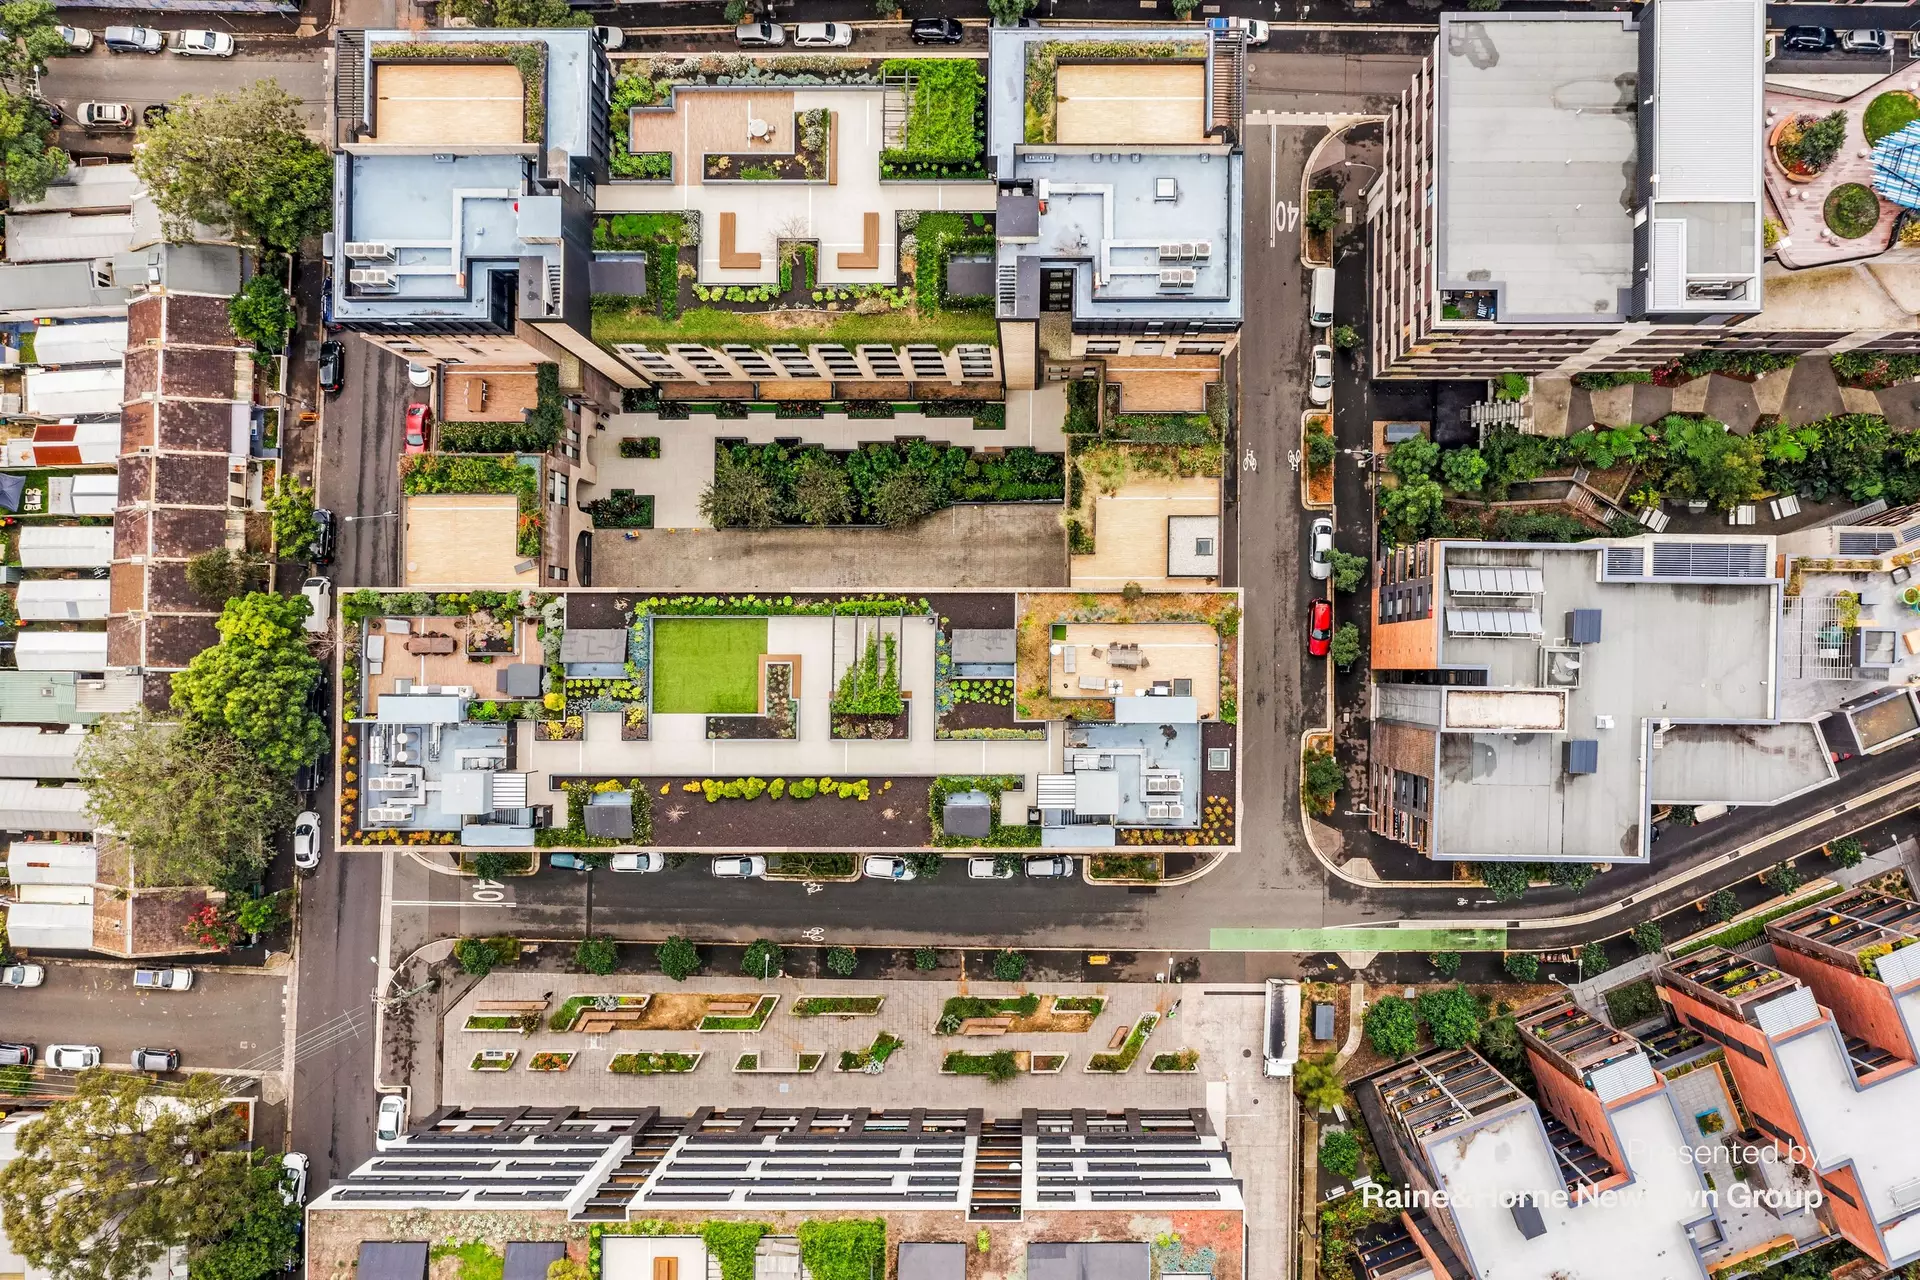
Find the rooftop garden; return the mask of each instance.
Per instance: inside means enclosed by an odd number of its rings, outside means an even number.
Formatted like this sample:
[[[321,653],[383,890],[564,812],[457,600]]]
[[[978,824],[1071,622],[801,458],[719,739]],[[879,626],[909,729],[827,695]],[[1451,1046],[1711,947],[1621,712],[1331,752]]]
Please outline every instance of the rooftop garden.
[[[1078,720],[1111,721],[1114,711],[1112,699],[1055,699],[1049,694],[1050,649],[1054,629],[1077,623],[1133,624],[1187,622],[1211,626],[1220,638],[1220,674],[1219,721],[1230,725],[1237,722],[1236,674],[1241,608],[1233,593],[1204,591],[1139,593],[1135,592],[1020,595],[1016,642],[1018,680],[1017,713],[1019,720]]]
[[[538,40],[513,42],[466,42],[446,41],[376,44],[371,53],[373,62],[415,60],[449,63],[510,63],[516,67],[521,77],[524,107],[523,142],[537,144],[544,140],[546,47]]]
[[[1179,60],[1205,60],[1208,46],[1202,41],[1131,42],[1127,41],[1062,41],[1035,41],[1026,45],[1025,104],[1025,142],[1032,145],[1055,142],[1057,97],[1056,72],[1060,62]]]
[[[1828,228],[1841,239],[1857,239],[1870,233],[1877,224],[1881,210],[1880,200],[1868,186],[1858,183],[1844,183],[1835,187],[1828,193],[1823,206],[1823,217]]]
[[[1868,105],[1863,116],[1863,133],[1870,146],[1895,133],[1920,117],[1920,99],[1907,90],[1895,89],[1877,95]]]
[[[897,148],[882,151],[881,176],[883,180],[948,180],[985,179],[984,150],[985,124],[984,79],[979,61],[972,58],[891,59],[880,65],[883,76],[910,78],[910,109]]]
[[[545,453],[557,442],[564,426],[564,411],[557,364],[545,363],[536,366],[537,405],[522,421],[477,422],[441,421],[437,429],[437,446],[440,451],[451,453]]]
[[[510,458],[421,454],[402,459],[403,492],[409,496],[444,494],[514,494],[518,511],[516,549],[521,556],[538,556],[541,551],[545,516],[539,495],[539,464],[521,464]]]
[[[946,776],[935,779],[929,790],[930,843],[938,847],[1038,847],[1041,842],[1041,829],[1036,826],[1009,826],[1002,823],[999,802],[1002,791],[1024,786],[1024,779],[1015,775]],[[942,814],[948,797],[970,791],[979,791],[990,797],[990,832],[984,838],[949,834],[943,831]]]
[[[596,783],[568,782],[559,784],[567,796],[567,819],[565,827],[542,829],[536,833],[537,845],[547,848],[587,848],[650,844],[652,839],[652,797],[647,788],[636,780],[604,780]],[[597,795],[625,792],[631,809],[633,835],[625,838],[603,837],[587,834],[584,811]]]
[[[871,443],[851,452],[830,451],[818,446],[716,445],[715,478],[700,501],[703,514],[715,528],[767,528],[781,525],[905,527],[952,503],[1059,501],[1065,492],[1061,457],[1020,446],[998,454],[976,454],[967,448],[917,441],[904,445]]]

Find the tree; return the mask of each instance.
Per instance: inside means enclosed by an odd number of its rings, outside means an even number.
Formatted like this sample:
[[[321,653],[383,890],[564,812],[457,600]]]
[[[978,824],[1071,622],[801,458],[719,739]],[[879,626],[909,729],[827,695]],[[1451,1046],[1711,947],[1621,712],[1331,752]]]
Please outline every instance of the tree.
[[[1763,882],[1778,895],[1788,896],[1795,892],[1804,882],[1804,877],[1798,868],[1790,861],[1783,861],[1762,874]]]
[[[1004,26],[1014,26],[1033,6],[1034,0],[989,0],[989,9],[994,23]]]
[[[13,0],[0,5],[0,88],[11,94],[24,95],[29,87],[33,67],[44,68],[54,58],[64,56],[70,51],[58,31],[55,5],[47,0]]]
[[[1630,934],[1635,945],[1641,954],[1646,955],[1656,954],[1663,949],[1665,942],[1662,928],[1658,921],[1648,920],[1635,925]]]
[[[697,947],[682,936],[674,935],[665,939],[656,949],[655,955],[657,964],[664,975],[678,983],[699,972],[703,966],[703,960]]]
[[[38,101],[21,94],[0,93],[0,185],[4,185],[7,200],[16,206],[41,199],[51,185],[66,174],[71,165],[70,156],[53,144],[54,130],[50,119]]]
[[[618,964],[618,947],[612,939],[600,936],[590,936],[580,940],[576,947],[574,962],[576,968],[586,973],[603,976],[613,973]]]
[[[1365,557],[1343,552],[1336,548],[1331,551],[1330,558],[1333,584],[1338,591],[1350,593],[1356,591],[1365,579],[1370,564]]]
[[[1858,865],[1864,859],[1864,849],[1860,840],[1850,835],[1829,842],[1826,848],[1827,857],[1837,866],[1843,868],[1851,868]]]
[[[1332,636],[1329,648],[1329,657],[1342,672],[1347,670],[1362,656],[1359,630],[1356,623],[1346,622],[1339,625]]]
[[[724,21],[736,26],[745,20],[751,9],[750,0],[727,0],[723,15]]]
[[[1452,951],[1430,953],[1428,958],[1430,965],[1444,977],[1451,978],[1459,972],[1462,962],[1460,954]]]
[[[845,524],[852,520],[853,502],[851,485],[845,470],[820,453],[811,450],[801,457],[796,465],[792,491],[796,514],[806,523],[817,526]]]
[[[1360,336],[1353,327],[1345,325],[1338,325],[1333,328],[1331,336],[1333,346],[1342,351],[1352,350],[1360,344]]]
[[[1456,1049],[1475,1043],[1480,1037],[1484,1011],[1479,1000],[1468,991],[1463,983],[1455,986],[1425,993],[1418,999],[1418,1014],[1427,1026],[1436,1046],[1447,1049]]]
[[[235,927],[241,932],[255,936],[272,932],[291,921],[291,891],[280,891],[230,902]]]
[[[146,1272],[170,1247],[218,1239],[243,1222],[253,1195],[252,1169],[239,1145],[246,1140],[245,1122],[223,1103],[224,1081],[217,1074],[190,1074],[163,1086],[148,1076],[90,1069],[76,1079],[72,1097],[55,1103],[16,1132],[17,1156],[0,1171],[0,1217],[13,1248],[32,1266],[49,1270],[62,1280],[129,1280]]]
[[[1351,1177],[1357,1170],[1361,1154],[1360,1143],[1349,1130],[1337,1129],[1326,1132],[1319,1143],[1318,1158],[1319,1167],[1341,1178]]]
[[[1002,949],[994,954],[992,962],[993,973],[996,980],[1007,982],[1019,982],[1025,979],[1029,966],[1029,960],[1024,954],[1016,950]]]
[[[305,558],[312,548],[318,535],[314,519],[314,490],[289,472],[283,472],[274,491],[266,500],[272,519],[274,545],[277,553],[282,559],[298,561]]]
[[[937,478],[925,471],[915,468],[901,468],[886,475],[875,487],[872,494],[873,514],[880,523],[889,528],[903,528],[920,520],[940,506],[941,495]]]
[[[510,872],[512,865],[506,855],[497,851],[486,850],[476,852],[471,860],[476,878],[487,881],[498,881]]]
[[[828,949],[824,962],[829,972],[841,977],[851,977],[857,968],[857,955],[854,949],[850,947],[839,946]]]
[[[905,859],[917,878],[924,879],[937,878],[945,864],[945,858],[936,850],[923,850],[905,853]]]
[[[1347,784],[1344,770],[1330,752],[1322,750],[1308,753],[1304,760],[1302,791],[1304,804],[1311,810],[1324,815],[1331,812],[1337,793]]]
[[[1591,882],[1597,873],[1592,863],[1574,861],[1549,863],[1549,877],[1554,884],[1566,886],[1579,893]]]
[[[1304,1060],[1297,1064],[1294,1075],[1294,1089],[1302,1104],[1310,1111],[1330,1111],[1345,1104],[1348,1100],[1346,1090],[1335,1066],[1336,1054],[1329,1053],[1315,1059]]]
[[[1414,1006],[1401,996],[1385,995],[1377,999],[1367,1011],[1363,1024],[1365,1032],[1374,1049],[1386,1057],[1397,1059],[1413,1052],[1418,1042],[1418,1019]]]
[[[1507,973],[1517,981],[1530,983],[1538,981],[1540,969],[1539,958],[1534,954],[1522,952],[1509,952],[1503,962]]]
[[[1760,493],[1764,485],[1759,444],[1748,437],[1735,435],[1718,421],[1667,416],[1659,426],[1666,440],[1670,464],[1676,464],[1668,478],[1668,487],[1674,491],[1706,498],[1725,510]]]
[[[276,353],[284,349],[288,336],[295,324],[293,304],[279,280],[263,272],[254,275],[228,303],[229,323],[234,333],[242,342],[252,342],[260,351]]]
[[[1480,1053],[1510,1078],[1525,1069],[1525,1056],[1516,1020],[1511,1013],[1503,1013],[1485,1023],[1479,1043]]]
[[[259,589],[264,583],[266,563],[259,557],[243,551],[237,552],[221,547],[204,552],[187,561],[185,572],[188,585],[210,605],[223,605],[228,599]]]
[[[1475,869],[1482,883],[1491,893],[1496,902],[1507,902],[1518,901],[1524,896],[1530,880],[1530,869],[1527,864],[1511,862],[1485,862],[1478,865]]]
[[[306,598],[254,593],[228,601],[216,625],[222,641],[192,658],[188,668],[173,675],[172,692],[175,708],[204,730],[224,730],[253,752],[266,768],[285,776],[316,759],[330,744],[324,721],[308,709],[308,699],[321,674],[320,664],[307,649],[302,622],[310,607]]]
[[[526,28],[537,27],[574,27],[588,25],[592,20],[589,15],[570,8],[563,0],[444,0],[442,8],[447,15],[467,18],[473,26]],[[738,22],[738,18],[730,18],[730,22]]]
[[[1395,445],[1389,453],[1387,463],[1393,474],[1404,481],[1430,476],[1440,459],[1440,447],[1424,437],[1414,436]]]
[[[1418,541],[1424,536],[1443,506],[1444,492],[1437,482],[1423,476],[1380,491],[1378,502],[1380,522],[1388,526],[1395,541],[1402,544]]]
[[[165,234],[175,242],[193,239],[195,223],[232,227],[236,234],[269,249],[292,253],[303,240],[327,230],[332,212],[332,161],[327,151],[306,137],[300,102],[269,78],[233,92],[204,97],[188,94],[174,101],[164,118],[141,126],[133,166],[159,209]]]
[[[287,778],[266,765],[224,731],[159,723],[142,710],[103,719],[84,739],[76,766],[96,822],[113,830],[129,849],[139,886],[206,885],[238,890],[257,882],[272,856],[272,841],[298,810]]]
[[[1338,448],[1332,436],[1326,432],[1310,430],[1306,433],[1306,450],[1310,470],[1321,471],[1334,464],[1338,453]]]
[[[715,529],[733,528],[764,529],[772,527],[780,521],[779,496],[774,486],[760,470],[734,462],[726,449],[716,453],[714,478],[700,498],[700,511]]]
[[[1581,947],[1577,955],[1578,975],[1581,980],[1604,973],[1611,965],[1603,945],[1598,942],[1589,942]]]
[[[1467,493],[1478,492],[1484,483],[1488,470],[1488,464],[1483,454],[1477,448],[1459,448],[1447,452],[1441,460],[1441,471],[1447,487],[1457,492]]]
[[[1732,889],[1724,888],[1715,892],[1708,901],[1707,912],[1716,923],[1724,923],[1733,919],[1741,910],[1738,897]]]
[[[266,1280],[280,1275],[298,1260],[303,1209],[297,1204],[289,1204],[284,1194],[285,1176],[278,1163],[269,1159],[248,1169],[243,1212],[231,1231],[215,1240],[189,1248],[189,1274],[192,1280]]]
[[[764,980],[770,980],[783,974],[784,949],[769,939],[757,939],[746,948],[742,957],[740,971],[745,975]]]
[[[923,946],[915,949],[913,957],[914,966],[917,971],[928,972],[935,970],[939,964],[939,955],[936,948]]]

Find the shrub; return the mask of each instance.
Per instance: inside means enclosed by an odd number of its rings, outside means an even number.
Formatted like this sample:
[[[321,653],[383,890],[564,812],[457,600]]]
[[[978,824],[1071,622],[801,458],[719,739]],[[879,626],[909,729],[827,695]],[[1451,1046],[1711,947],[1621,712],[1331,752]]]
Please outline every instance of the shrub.
[[[1589,942],[1580,948],[1577,959],[1579,976],[1582,980],[1604,973],[1611,965],[1603,945],[1598,942]]]
[[[1337,220],[1336,195],[1331,189],[1316,188],[1309,191],[1308,207],[1304,220],[1309,230],[1317,234],[1324,234],[1332,231]]]
[[[825,959],[826,968],[833,974],[844,977],[852,976],[857,967],[857,956],[852,948],[842,946],[829,949]]]
[[[1529,384],[1528,378],[1523,374],[1508,372],[1499,375],[1491,380],[1495,401],[1518,401],[1524,398],[1528,390]]]
[[[1423,994],[1417,1002],[1419,1016],[1427,1025],[1436,1046],[1447,1049],[1461,1048],[1477,1042],[1480,1036],[1484,1011],[1478,998],[1472,995],[1462,983],[1452,987]]]
[[[1723,888],[1712,895],[1707,902],[1707,914],[1717,923],[1724,923],[1734,918],[1741,911],[1739,900],[1733,889]]]
[[[1783,861],[1761,875],[1763,882],[1777,894],[1784,896],[1791,895],[1805,882],[1805,878],[1798,868],[1790,861]]]
[[[1013,1078],[1019,1072],[1013,1050],[1002,1050],[988,1054],[974,1054],[956,1050],[947,1054],[943,1062],[943,1069],[962,1075],[981,1075],[996,1083],[1003,1083]]]
[[[590,936],[581,940],[576,947],[574,961],[575,967],[588,974],[605,975],[613,973],[618,963],[618,947],[612,939],[599,936]]]
[[[674,935],[667,938],[656,949],[655,955],[657,964],[664,975],[677,982],[682,981],[700,971],[704,965],[698,948],[682,936]]]
[[[1531,869],[1528,864],[1513,862],[1485,862],[1475,868],[1482,883],[1489,891],[1496,902],[1511,902],[1520,900],[1526,892],[1529,882]]]
[[[1325,432],[1309,430],[1306,434],[1306,449],[1309,468],[1313,471],[1323,471],[1334,463],[1338,454],[1338,447],[1332,436]]]
[[[1863,116],[1862,125],[1864,137],[1869,146],[1894,133],[1920,117],[1920,100],[1905,90],[1892,90],[1878,95],[1869,103]]]
[[[1366,1013],[1363,1026],[1370,1043],[1376,1051],[1390,1058],[1397,1059],[1413,1052],[1417,1044],[1419,1020],[1414,1006],[1400,996],[1386,995],[1376,1000]]]
[[[1308,752],[1304,762],[1302,790],[1303,801],[1307,808],[1323,815],[1331,812],[1337,794],[1346,784],[1345,772],[1332,753],[1322,750]]]
[[[1459,953],[1450,951],[1430,953],[1428,958],[1430,965],[1444,977],[1450,978],[1455,976],[1461,968],[1462,959]]]
[[[1635,925],[1630,935],[1637,949],[1644,955],[1652,955],[1662,950],[1665,944],[1663,930],[1658,921],[1648,920]]]
[[[1332,344],[1335,348],[1343,351],[1350,350],[1358,346],[1360,342],[1360,335],[1351,326],[1339,325],[1333,328],[1331,336]]]
[[[1464,493],[1478,492],[1484,483],[1488,470],[1488,465],[1484,455],[1476,448],[1467,447],[1448,451],[1442,458],[1441,471],[1447,486],[1457,492]]]
[[[1522,952],[1509,952],[1504,959],[1504,967],[1507,973],[1517,981],[1530,983],[1538,980],[1540,971],[1539,958],[1534,954]]]
[[[1366,558],[1336,549],[1332,550],[1330,560],[1333,584],[1338,591],[1350,593],[1356,591],[1365,579],[1369,564]]]
[[[1847,836],[1829,842],[1826,849],[1828,859],[1841,868],[1850,868],[1858,865],[1864,859],[1864,849],[1862,844],[1857,838]]]
[[[1848,115],[1844,110],[1837,110],[1823,117],[1800,116],[1783,133],[1777,148],[1783,160],[1805,172],[1818,172],[1831,162],[1845,143]]]
[[[783,973],[784,949],[772,940],[756,939],[743,953],[740,969],[743,975],[768,980],[779,976]]]
[[[1341,1178],[1352,1177],[1357,1170],[1361,1154],[1360,1143],[1350,1130],[1329,1130],[1322,1138],[1319,1146],[1318,1161],[1321,1168]]]
[[[266,274],[255,274],[228,304],[230,326],[237,337],[264,352],[279,352],[285,347],[288,336],[295,324],[294,305],[277,278]]]
[[[1329,648],[1329,657],[1341,671],[1347,671],[1362,655],[1358,625],[1353,622],[1346,622],[1339,625],[1332,636]]]
[[[1643,979],[1612,988],[1604,993],[1609,1017],[1615,1027],[1627,1027],[1661,1013],[1663,1006],[1654,984],[1651,980]]]
[[[917,971],[928,972],[935,970],[939,964],[939,957],[937,949],[930,947],[919,947],[914,950],[913,959],[914,966]]]
[[[1828,193],[1823,208],[1824,220],[1829,229],[1842,239],[1857,239],[1870,233],[1877,223],[1881,212],[1880,200],[1869,187],[1858,183],[1846,183],[1838,186]]]
[[[1024,954],[1016,950],[1003,949],[995,953],[992,964],[995,979],[1004,982],[1018,982],[1025,979],[1029,966],[1029,960]]]

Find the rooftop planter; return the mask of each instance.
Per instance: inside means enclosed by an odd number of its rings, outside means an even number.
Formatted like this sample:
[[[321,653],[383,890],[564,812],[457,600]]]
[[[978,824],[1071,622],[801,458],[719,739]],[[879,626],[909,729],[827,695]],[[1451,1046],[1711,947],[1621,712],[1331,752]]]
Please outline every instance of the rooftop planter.
[[[544,139],[546,47],[542,42],[471,42],[437,41],[412,43],[386,43],[373,46],[371,59],[375,64],[385,61],[414,61],[451,64],[512,64],[519,71],[522,82],[524,107],[523,142],[540,144]]]
[[[1025,92],[1025,143],[1042,144],[1055,142],[1057,97],[1056,72],[1060,62],[1136,62],[1154,60],[1204,61],[1208,48],[1203,38],[1190,41],[1141,42],[1082,40],[1037,41],[1026,43]]]
[[[708,153],[703,158],[703,183],[743,181],[824,182],[828,178],[832,143],[832,112],[824,107],[795,112],[792,122],[794,150],[786,153],[765,151],[737,153]]]
[[[1789,180],[1795,182],[1809,182],[1830,164],[1846,141],[1848,114],[1842,109],[1823,116],[1803,114],[1786,117],[1775,124],[1768,135],[1768,146],[1776,162]]]
[[[663,1052],[635,1052],[616,1055],[609,1064],[610,1072],[619,1074],[645,1075],[690,1073],[695,1070],[704,1056],[704,1052],[684,1053],[667,1051]]]

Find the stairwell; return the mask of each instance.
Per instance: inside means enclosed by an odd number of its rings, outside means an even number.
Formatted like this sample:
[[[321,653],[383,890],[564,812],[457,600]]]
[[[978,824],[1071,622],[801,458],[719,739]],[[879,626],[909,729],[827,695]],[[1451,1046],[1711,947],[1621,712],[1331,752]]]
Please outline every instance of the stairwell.
[[[646,1134],[636,1139],[634,1148],[610,1171],[606,1179],[590,1198],[579,1215],[579,1219],[587,1221],[625,1221],[633,1198],[672,1146],[673,1134]]]
[[[1225,128],[1227,141],[1238,142],[1244,125],[1246,56],[1244,38],[1240,32],[1215,32],[1212,41],[1211,78],[1209,101],[1208,133]]]
[[[365,36],[363,30],[336,31],[334,66],[334,98],[336,141],[342,144],[354,141],[356,128],[366,119]]]
[[[1022,1175],[1019,1165],[1023,1152],[1022,1123],[1019,1119],[987,1121],[978,1139],[969,1200],[969,1219],[976,1221],[1019,1221],[1022,1216]]]

